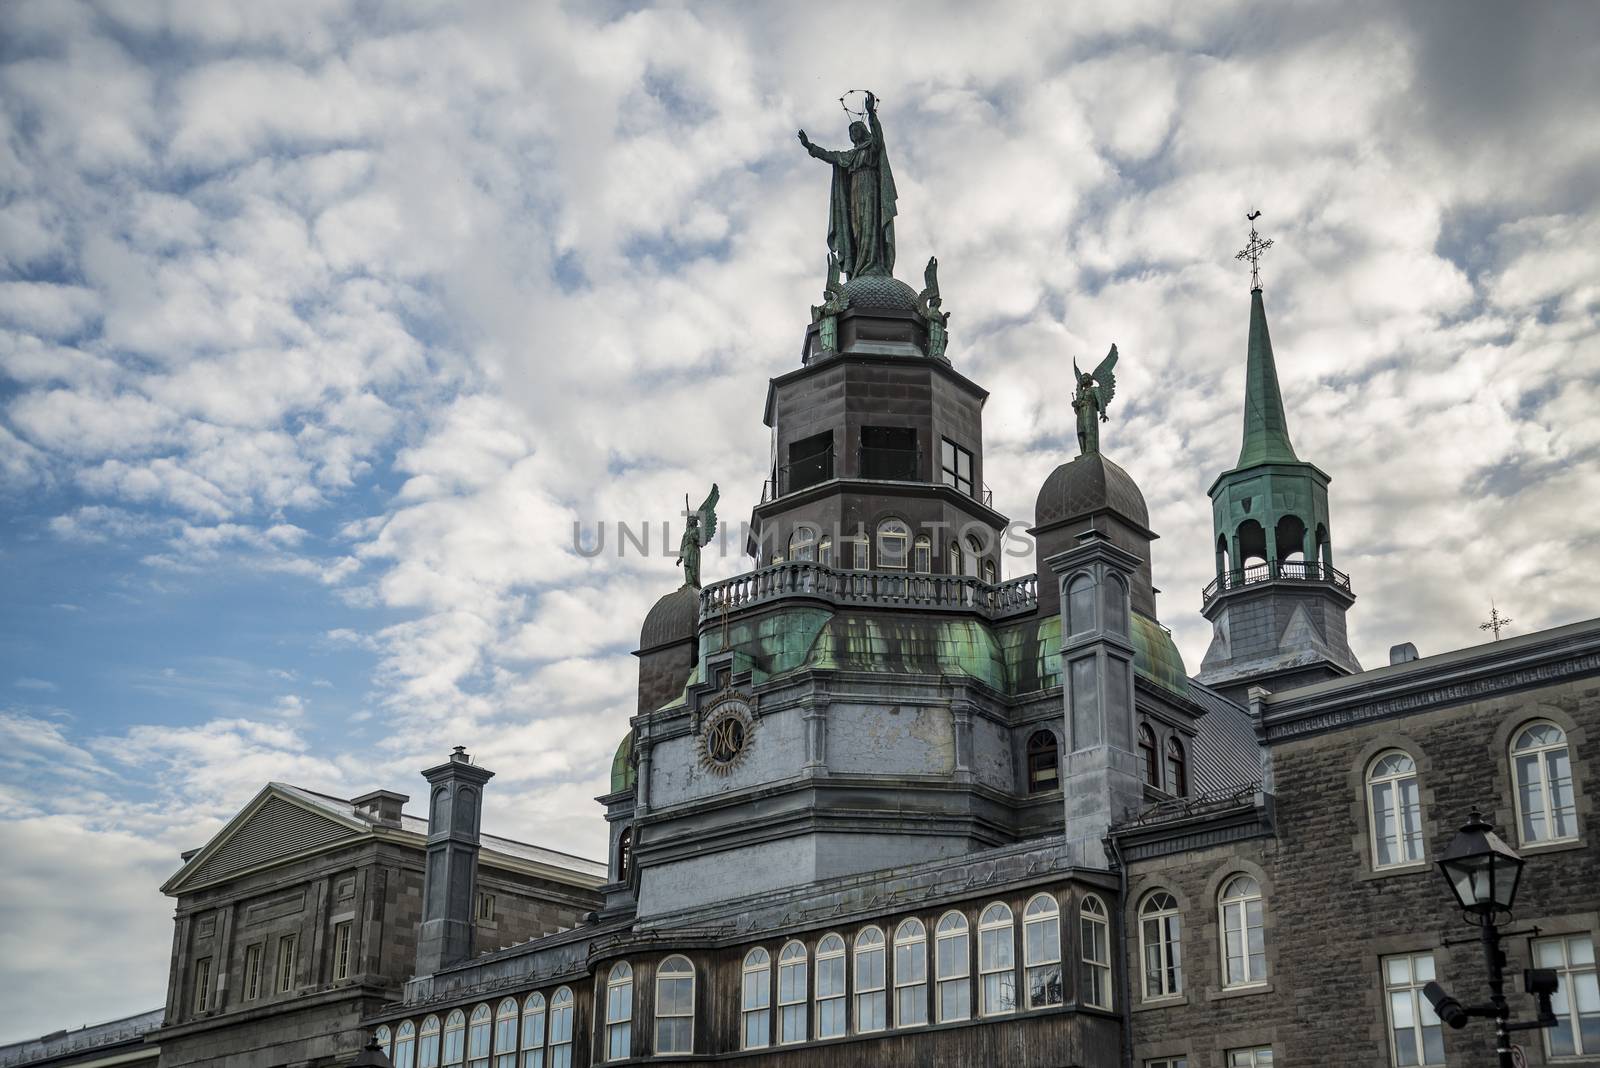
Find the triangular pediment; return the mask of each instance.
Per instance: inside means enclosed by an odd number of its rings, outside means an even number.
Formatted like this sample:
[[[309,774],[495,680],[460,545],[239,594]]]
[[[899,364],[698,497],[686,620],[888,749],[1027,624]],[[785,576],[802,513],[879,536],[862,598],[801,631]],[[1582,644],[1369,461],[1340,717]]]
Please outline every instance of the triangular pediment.
[[[290,860],[371,833],[371,826],[358,818],[315,805],[273,783],[261,792],[163,886],[163,893],[174,894],[221,882],[258,869]]]

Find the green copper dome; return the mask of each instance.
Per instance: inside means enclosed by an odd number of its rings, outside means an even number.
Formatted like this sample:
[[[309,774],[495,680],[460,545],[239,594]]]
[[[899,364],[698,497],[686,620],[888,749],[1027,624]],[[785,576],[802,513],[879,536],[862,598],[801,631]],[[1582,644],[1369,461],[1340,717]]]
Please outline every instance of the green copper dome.
[[[887,310],[892,311],[915,312],[918,304],[918,293],[907,284],[887,275],[858,275],[844,284],[844,291],[848,299],[850,310],[861,311]]]
[[[631,729],[623,738],[615,751],[610,774],[610,792],[615,793],[635,788],[636,783],[636,771],[632,763],[632,743],[633,737]]]
[[[1131,617],[1133,642],[1135,649],[1135,672],[1146,680],[1181,696],[1188,696],[1189,680],[1181,655],[1168,631],[1156,621],[1135,611]]]

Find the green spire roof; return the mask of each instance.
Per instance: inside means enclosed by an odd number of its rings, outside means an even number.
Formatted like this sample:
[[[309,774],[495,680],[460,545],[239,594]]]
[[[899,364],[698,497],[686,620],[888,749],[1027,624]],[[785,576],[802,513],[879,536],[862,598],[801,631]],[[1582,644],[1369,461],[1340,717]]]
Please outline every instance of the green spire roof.
[[[1248,343],[1244,431],[1243,442],[1237,468],[1276,462],[1298,462],[1289,435],[1264,308],[1261,289],[1251,291],[1251,314]]]

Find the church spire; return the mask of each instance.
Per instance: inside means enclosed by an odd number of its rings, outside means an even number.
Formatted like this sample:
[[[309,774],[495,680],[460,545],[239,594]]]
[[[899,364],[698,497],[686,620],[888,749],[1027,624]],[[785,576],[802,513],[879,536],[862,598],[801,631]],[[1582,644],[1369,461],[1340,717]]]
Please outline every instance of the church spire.
[[[1299,461],[1290,439],[1263,302],[1262,290],[1258,286],[1251,291],[1251,313],[1248,339],[1243,443],[1236,468],[1243,468],[1264,463],[1291,463]]]

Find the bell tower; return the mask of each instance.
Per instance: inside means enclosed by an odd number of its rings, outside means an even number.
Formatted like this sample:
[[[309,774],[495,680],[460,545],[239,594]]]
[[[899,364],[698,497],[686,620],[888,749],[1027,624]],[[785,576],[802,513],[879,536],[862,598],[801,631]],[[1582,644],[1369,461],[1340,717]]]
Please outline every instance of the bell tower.
[[[1327,474],[1297,455],[1291,441],[1266,318],[1258,268],[1260,253],[1272,243],[1259,237],[1252,224],[1250,245],[1239,255],[1253,263],[1243,441],[1237,465],[1217,478],[1208,491],[1212,502],[1216,579],[1204,590],[1202,612],[1213,625],[1213,638],[1198,675],[1200,681],[1241,702],[1249,686],[1283,690],[1361,671],[1348,643],[1345,614],[1355,599],[1348,576],[1334,568]]]

